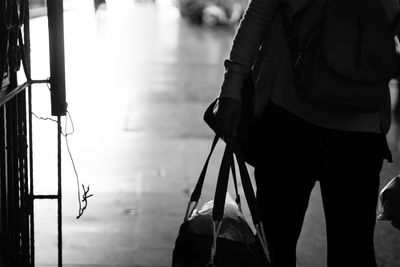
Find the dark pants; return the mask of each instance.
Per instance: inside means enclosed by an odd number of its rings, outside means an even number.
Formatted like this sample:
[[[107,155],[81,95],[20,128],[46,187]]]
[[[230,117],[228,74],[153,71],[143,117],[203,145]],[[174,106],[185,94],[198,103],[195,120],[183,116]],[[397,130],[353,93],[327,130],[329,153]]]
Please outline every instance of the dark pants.
[[[271,103],[267,107],[261,119],[259,134],[260,143],[255,171],[257,186],[257,196],[260,207],[272,258],[277,267],[294,267],[296,262],[296,246],[301,230],[310,195],[316,181],[320,183],[326,222],[328,249],[328,267],[335,267],[359,266],[368,267],[376,267],[373,239],[379,186],[379,175],[382,167],[383,159],[384,136],[380,134],[356,132],[347,132],[322,128],[312,125],[291,113]]]

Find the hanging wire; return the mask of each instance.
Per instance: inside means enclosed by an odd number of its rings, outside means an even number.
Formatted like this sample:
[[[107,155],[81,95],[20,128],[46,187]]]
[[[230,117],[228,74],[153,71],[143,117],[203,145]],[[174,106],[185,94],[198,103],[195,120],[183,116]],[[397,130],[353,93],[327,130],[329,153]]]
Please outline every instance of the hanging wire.
[[[46,121],[47,120],[52,121],[57,123],[57,120],[50,118],[45,117],[41,117],[37,115],[33,112],[30,113],[38,119],[38,120],[42,120]]]
[[[65,139],[67,149],[71,162],[76,179],[77,185],[77,191],[78,203],[79,207],[77,219],[79,219],[84,213],[87,207],[88,203],[88,199],[94,195],[89,193],[90,189],[90,185],[86,186],[80,183],[80,179],[78,173],[72,153],[70,147],[69,143],[68,136],[74,134],[75,130],[73,122],[72,117],[69,111],[67,111],[67,116],[65,120],[64,132],[61,132]],[[33,112],[31,112],[33,116],[40,120],[49,121],[57,123],[57,120],[47,117],[41,117],[37,115]],[[69,120],[71,125],[71,129],[69,132],[68,125]],[[81,194],[80,184],[82,187],[83,194]]]
[[[68,136],[73,134],[75,130],[74,127],[72,117],[69,111],[67,111],[67,117],[65,121],[65,133],[62,133],[65,138],[67,150],[70,157],[71,161],[74,171],[77,183],[77,192],[78,196],[79,210],[77,218],[78,219],[82,216],[87,207],[88,202],[87,199],[93,196],[93,194],[89,194],[90,186],[89,184],[86,188],[84,184],[82,184],[83,193],[82,197],[82,201],[81,199],[80,182],[78,174],[76,167],[70,148],[68,140]],[[72,131],[68,133],[68,120],[70,120],[71,121]],[[84,203],[83,207],[82,203]]]
[[[79,219],[83,214],[87,207],[88,202],[87,199],[93,196],[93,194],[89,194],[90,186],[89,184],[86,188],[82,183],[83,195],[81,194],[80,187],[80,181],[76,166],[71,151],[68,140],[68,136],[74,134],[75,130],[73,123],[72,117],[69,111],[67,109],[67,116],[64,129],[65,133],[61,133],[65,138],[67,150],[72,164],[76,179],[77,185],[77,192],[79,208],[77,219]],[[53,99],[60,104],[61,104],[58,100],[58,99],[54,97],[49,83],[47,83],[47,86],[51,94],[52,99]],[[68,119],[69,119],[71,123],[72,131],[68,133]],[[84,203],[83,207],[82,203]]]

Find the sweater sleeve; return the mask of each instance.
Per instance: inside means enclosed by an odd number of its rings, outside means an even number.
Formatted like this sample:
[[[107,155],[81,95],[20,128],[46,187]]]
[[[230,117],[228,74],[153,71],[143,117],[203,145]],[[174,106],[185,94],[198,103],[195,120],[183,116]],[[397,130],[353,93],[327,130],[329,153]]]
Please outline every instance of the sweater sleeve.
[[[224,80],[221,87],[220,97],[228,97],[241,100],[241,90],[244,77],[250,70],[255,61],[264,37],[267,33],[277,13],[279,7],[283,0],[251,0],[237,30],[230,53],[229,59],[225,60],[224,64],[225,68]]]

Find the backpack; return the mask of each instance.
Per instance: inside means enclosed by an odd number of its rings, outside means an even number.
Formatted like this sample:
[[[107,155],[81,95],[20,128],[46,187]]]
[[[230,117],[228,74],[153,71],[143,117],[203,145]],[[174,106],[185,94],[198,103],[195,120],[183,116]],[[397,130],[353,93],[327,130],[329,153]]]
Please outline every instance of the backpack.
[[[311,0],[301,13],[290,21],[285,9],[281,13],[283,27],[285,31],[292,61],[293,76],[296,88],[301,98],[307,101],[333,109],[348,110],[359,112],[374,112],[378,111],[388,91],[388,83],[393,76],[398,66],[398,61],[395,47],[394,34],[390,26],[385,9],[380,0],[328,0],[325,4],[325,13],[307,32],[306,36],[300,36],[301,28],[311,18],[319,16],[311,13],[315,1]]]

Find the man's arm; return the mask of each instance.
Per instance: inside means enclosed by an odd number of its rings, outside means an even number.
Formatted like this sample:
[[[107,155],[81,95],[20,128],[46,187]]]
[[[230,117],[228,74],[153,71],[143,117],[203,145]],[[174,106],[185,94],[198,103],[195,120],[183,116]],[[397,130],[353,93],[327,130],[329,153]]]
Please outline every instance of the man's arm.
[[[236,33],[231,50],[229,59],[224,62],[226,71],[224,76],[224,80],[221,89],[220,97],[227,97],[241,100],[241,91],[243,80],[250,70],[255,61],[259,51],[259,49],[265,36],[269,30],[275,17],[278,13],[278,9],[283,0],[251,0]]]

